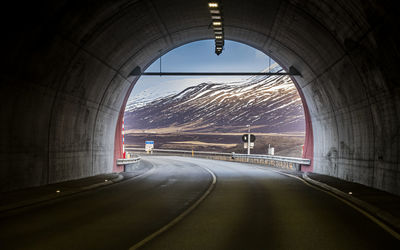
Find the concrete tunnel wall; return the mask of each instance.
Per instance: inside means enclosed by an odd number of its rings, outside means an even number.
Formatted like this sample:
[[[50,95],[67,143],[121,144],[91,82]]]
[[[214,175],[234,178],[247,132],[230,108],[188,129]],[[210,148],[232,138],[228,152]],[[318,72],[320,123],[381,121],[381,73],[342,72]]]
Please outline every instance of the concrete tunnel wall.
[[[114,163],[115,139],[118,121],[127,96],[137,79],[129,74],[137,66],[145,68],[158,57],[160,48],[164,53],[184,43],[213,37],[206,1],[163,0],[73,1],[18,2],[18,6],[7,6],[1,20],[3,36],[1,43],[0,95],[1,105],[0,141],[1,155],[0,184],[3,191],[58,182],[112,171]],[[253,0],[244,1],[224,0],[225,38],[245,43],[269,54],[287,68],[293,65],[303,76],[294,78],[310,114],[313,136],[313,163],[314,171],[361,183],[400,195],[399,152],[400,147],[399,126],[400,104],[399,78],[396,66],[400,54],[397,16],[399,12],[390,1],[370,1],[273,0],[269,1]]]

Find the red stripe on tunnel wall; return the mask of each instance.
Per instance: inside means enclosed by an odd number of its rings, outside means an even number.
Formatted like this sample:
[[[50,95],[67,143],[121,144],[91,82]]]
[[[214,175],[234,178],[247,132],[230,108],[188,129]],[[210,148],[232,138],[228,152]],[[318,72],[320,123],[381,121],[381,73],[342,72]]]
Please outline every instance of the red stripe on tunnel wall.
[[[312,161],[311,162],[310,166],[301,166],[301,171],[307,172],[311,172],[313,171],[314,147],[313,142],[314,144],[313,134],[312,123],[307,103],[301,88],[300,87],[296,80],[293,76],[290,76],[291,79],[295,86],[296,86],[297,90],[302,102],[304,113],[305,125],[306,129],[305,134],[305,141],[303,147],[303,151],[302,158],[310,159]],[[280,62],[280,60],[268,54],[269,58],[270,57],[276,62],[280,65],[284,65]],[[286,72],[290,72],[288,68],[284,68]]]
[[[122,137],[122,129],[124,114],[126,104],[133,88],[136,82],[137,81],[133,81],[128,91],[127,92],[120,110],[118,120],[116,126],[115,138],[114,145],[114,161],[113,172],[120,172],[124,171],[123,166],[118,166],[117,163],[117,159],[122,158],[124,158],[123,150]]]
[[[117,159],[122,158],[122,120],[124,115],[125,105],[125,103],[122,107],[121,111],[120,111],[116,127],[114,151],[114,161],[113,172],[122,172],[123,170],[123,166],[117,166]]]
[[[309,112],[308,107],[305,101],[303,101],[303,103],[305,119],[306,130],[303,154],[302,157],[303,158],[311,159],[311,165],[309,166],[302,166],[301,169],[304,172],[312,172],[313,170],[313,148],[314,150],[313,141],[313,132],[311,118]],[[302,100],[304,100],[304,98],[302,95]],[[300,90],[299,93],[300,95]]]
[[[306,158],[311,160],[311,162],[310,166],[301,166],[301,171],[306,172],[312,172],[313,170],[313,148],[314,150],[313,142],[314,142],[313,138],[313,134],[312,123],[307,103],[306,102],[304,95],[302,91],[293,77],[291,77],[292,80],[296,87],[301,98],[304,112],[304,116],[306,129],[305,134],[305,141],[303,147],[303,153],[302,158]]]

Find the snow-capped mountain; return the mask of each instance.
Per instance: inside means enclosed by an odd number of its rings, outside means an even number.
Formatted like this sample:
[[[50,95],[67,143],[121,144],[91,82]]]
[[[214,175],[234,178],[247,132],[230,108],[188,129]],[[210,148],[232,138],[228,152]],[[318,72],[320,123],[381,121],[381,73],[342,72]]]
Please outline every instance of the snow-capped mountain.
[[[186,89],[179,93],[160,98],[144,105],[137,103],[130,103],[125,112],[125,129],[155,129],[173,127],[181,128],[186,131],[210,132],[214,131],[225,132],[235,132],[246,131],[246,125],[251,124],[253,132],[304,132],[304,115],[301,100],[295,86],[288,76],[257,76],[240,83],[203,83]]]

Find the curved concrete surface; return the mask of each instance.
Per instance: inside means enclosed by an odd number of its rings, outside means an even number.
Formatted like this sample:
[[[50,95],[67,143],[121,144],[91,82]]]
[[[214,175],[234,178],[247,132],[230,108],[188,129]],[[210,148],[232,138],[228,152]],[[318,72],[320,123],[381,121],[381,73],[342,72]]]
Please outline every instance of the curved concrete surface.
[[[146,68],[157,58],[160,50],[164,53],[178,46],[195,40],[212,38],[213,34],[209,27],[210,19],[206,0],[179,0],[57,1],[20,1],[3,7],[1,50],[0,84],[1,115],[0,132],[1,190],[8,190],[78,178],[112,171],[115,160],[120,154],[120,128],[125,102],[137,78],[129,74],[136,67]],[[293,0],[249,1],[230,0],[224,2],[225,38],[249,44],[271,55],[285,68],[293,66],[301,72],[302,77],[294,77],[305,107],[307,127],[306,157],[313,158],[313,171],[335,176],[400,194],[399,79],[397,65],[400,52],[398,9],[392,1],[323,1],[317,0],[303,1]]]
[[[217,175],[217,184],[209,196],[193,211],[177,224],[143,246],[143,249],[381,249],[395,249],[400,246],[400,242],[361,214],[340,201],[325,193],[314,189],[295,179],[267,170],[244,164],[210,160],[175,157],[149,157],[148,160],[155,166],[152,172],[136,179],[56,201],[7,213],[1,214],[0,239],[3,249],[128,249],[179,215],[197,199],[209,186],[211,178],[209,173],[201,167],[207,167]]]

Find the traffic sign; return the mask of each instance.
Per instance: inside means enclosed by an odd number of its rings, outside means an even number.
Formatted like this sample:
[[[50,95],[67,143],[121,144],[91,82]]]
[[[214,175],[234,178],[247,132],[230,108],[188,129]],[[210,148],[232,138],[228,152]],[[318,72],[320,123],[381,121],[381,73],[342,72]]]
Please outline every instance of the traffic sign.
[[[250,149],[253,149],[254,147],[254,142],[250,142]],[[244,145],[245,150],[248,146],[248,144],[246,141],[244,144]]]
[[[145,141],[145,151],[149,153],[151,151],[154,149],[154,141]]]
[[[242,139],[243,142],[248,142],[248,134],[243,134]],[[251,134],[250,135],[250,142],[255,142],[256,138],[255,135]]]

